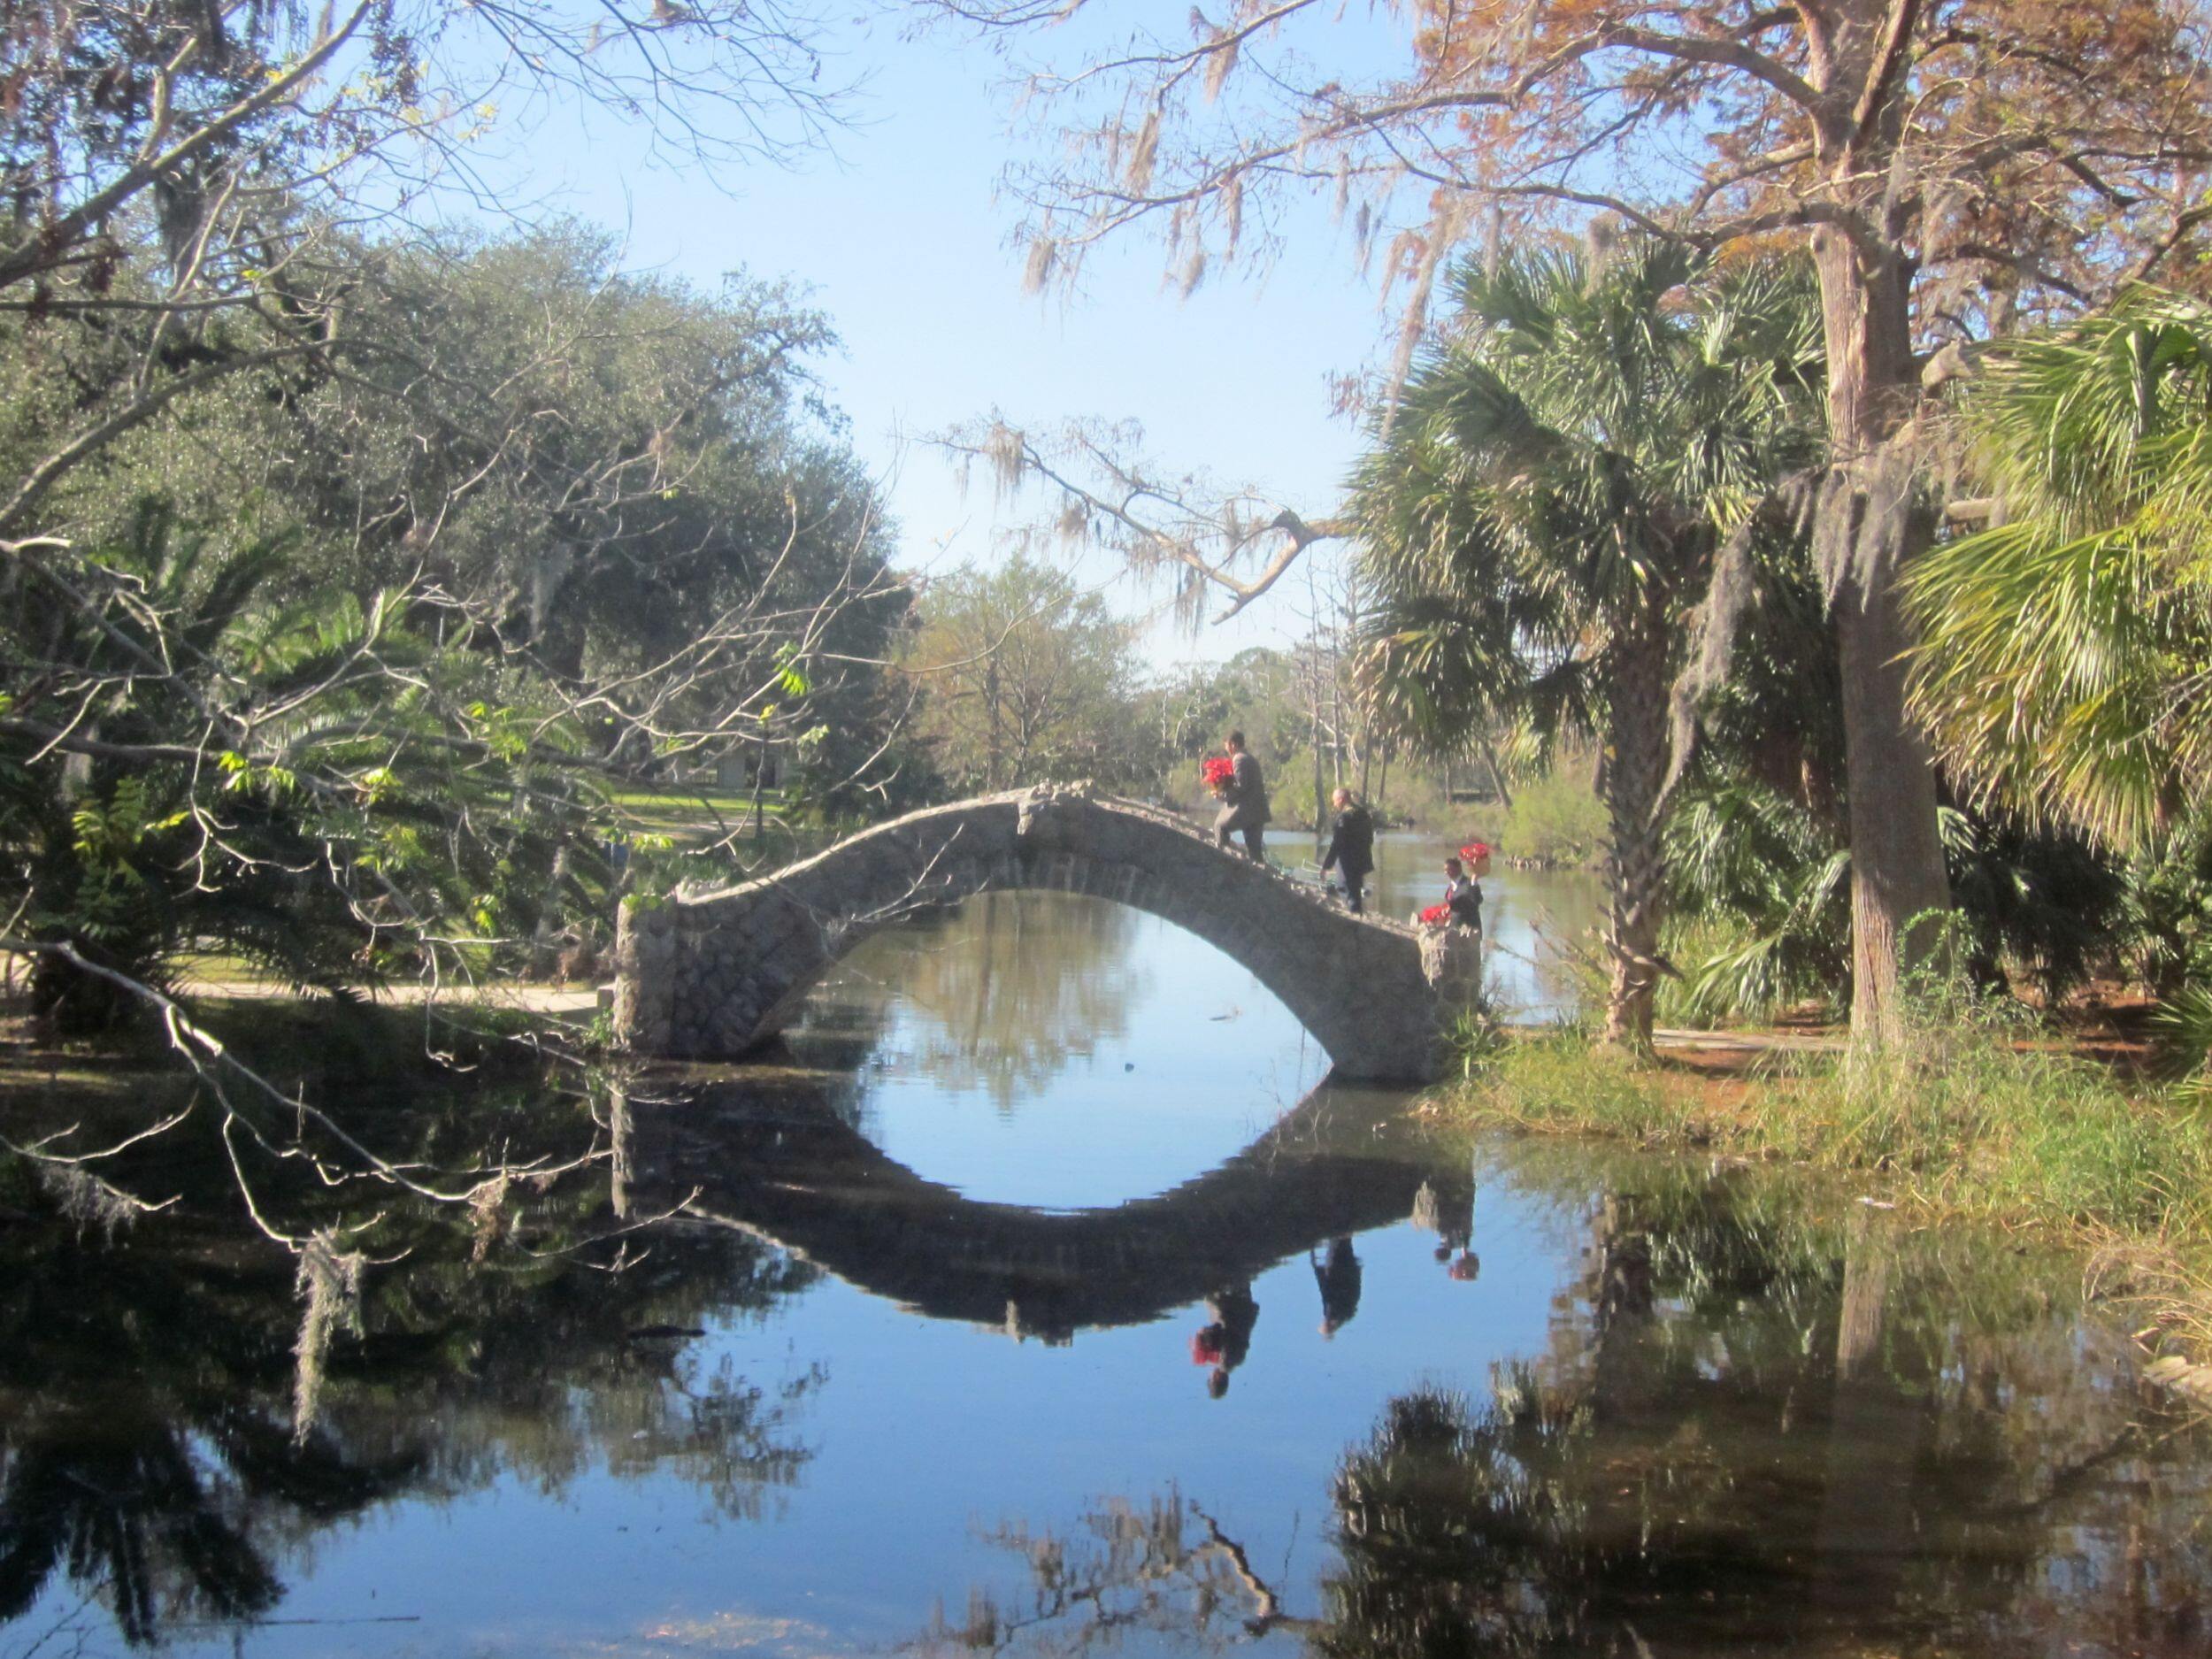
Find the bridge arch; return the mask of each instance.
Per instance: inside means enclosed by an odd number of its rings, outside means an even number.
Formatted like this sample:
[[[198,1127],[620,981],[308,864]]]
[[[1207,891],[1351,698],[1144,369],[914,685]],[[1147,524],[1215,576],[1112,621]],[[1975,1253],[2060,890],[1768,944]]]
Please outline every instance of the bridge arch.
[[[1057,890],[1108,898],[1159,916],[1192,932],[1246,968],[1290,1010],[1346,1079],[1417,1084],[1435,1076],[1440,1018],[1471,987],[1477,967],[1470,941],[1341,911],[1324,893],[1217,849],[1211,838],[1176,815],[1073,788],[1040,787],[929,809],[867,830],[773,874],[741,886],[624,903],[618,927],[614,1019],[618,1041],[634,1054],[684,1058],[735,1058],[774,1036],[823,975],[868,934],[908,916],[992,889]]]
[[[772,1242],[863,1290],[923,1315],[1062,1344],[1085,1330],[1143,1324],[1262,1273],[1319,1245],[1424,1213],[1459,1219],[1462,1240],[1471,1225],[1472,1172],[1443,1165],[1392,1104],[1353,1093],[1319,1088],[1224,1164],[1157,1195],[1075,1212],[973,1199],[898,1164],[857,1131],[819,1085],[795,1079],[779,1091],[751,1085],[715,1087],[626,1104],[637,1180],[631,1205],[677,1208],[693,1223],[735,1228]]]

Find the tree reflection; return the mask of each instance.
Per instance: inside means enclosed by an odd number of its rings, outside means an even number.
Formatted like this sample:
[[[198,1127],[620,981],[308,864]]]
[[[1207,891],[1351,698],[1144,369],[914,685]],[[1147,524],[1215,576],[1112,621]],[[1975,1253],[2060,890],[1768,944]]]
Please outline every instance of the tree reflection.
[[[1269,1584],[1241,1546],[1181,1496],[1094,1509],[1066,1535],[1012,1526],[994,1536],[1029,1567],[1027,1595],[977,1588],[964,1621],[933,1620],[921,1645],[1064,1654],[1115,1643],[1135,1627],[1195,1648],[1291,1631],[1325,1659],[1460,1659],[1480,1653],[1544,1659],[1686,1659],[1725,1654],[2196,1655],[2207,1651],[2212,1546],[2200,1520],[2212,1489],[2203,1443],[2130,1387],[2077,1310],[2053,1305],[2048,1272],[1983,1240],[1901,1236],[1863,1210],[1810,1216],[1735,1180],[1646,1164],[1641,1188],[1589,1204],[1582,1267],[1558,1292],[1548,1346],[1495,1371],[1479,1399],[1425,1385],[1392,1398],[1328,1479],[1333,1563],[1315,1578]]]
[[[2161,1444],[2167,1430],[2084,1352],[2084,1326],[2015,1301],[2033,1284],[2004,1253],[1905,1260],[1901,1241],[1865,1217],[1807,1229],[1739,1205],[1729,1183],[1682,1179],[1594,1207],[1583,1274],[1562,1293],[1548,1352],[1500,1371],[1484,1404],[1425,1388],[1392,1400],[1368,1440],[1348,1453],[1331,1484],[1341,1567],[1325,1578],[1318,1649],[1338,1659],[1489,1652],[1548,1655],[1936,1648],[1994,1654],[2089,1651],[2101,1635],[2142,1653],[2200,1652],[2208,1627],[2195,1592],[2212,1560],[2195,1518],[2208,1493],[2201,1455]]]
[[[1117,1646],[1139,1632],[1167,1636],[1207,1651],[1225,1647],[1284,1621],[1272,1593],[1252,1571],[1245,1552],[1203,1511],[1172,1490],[1141,1507],[1115,1499],[1093,1509],[1066,1534],[1011,1524],[983,1534],[986,1542],[1023,1558],[1031,1580],[1025,1594],[1004,1597],[981,1586],[972,1588],[959,1622],[950,1621],[941,1603],[910,1647],[926,1654],[995,1653],[1011,1650],[1078,1653],[1096,1646]]]
[[[844,964],[827,999],[833,1007],[814,1011],[809,1025],[835,1027],[845,1005],[883,1007],[895,993],[924,1013],[908,1027],[910,1048],[900,1057],[935,1082],[952,1090],[985,1090],[1002,1111],[1064,1070],[1068,1058],[1119,1041],[1126,1032],[1130,1008],[1142,997],[1148,972],[1131,966],[1133,935],[1144,918],[1135,910],[1106,901],[1055,893],[1010,891],[979,894],[948,914],[926,916],[867,941]]]
[[[50,1211],[15,1215],[0,1230],[0,1626],[28,1617],[65,1586],[101,1605],[126,1644],[155,1644],[186,1624],[247,1625],[267,1617],[283,1597],[287,1564],[327,1527],[397,1498],[439,1501],[516,1477],[550,1493],[596,1467],[621,1479],[672,1474],[727,1517],[751,1517],[798,1476],[810,1454],[798,1432],[805,1402],[827,1379],[822,1368],[795,1360],[780,1374],[749,1376],[694,1340],[707,1324],[760,1312],[813,1280],[813,1271],[771,1246],[717,1230],[659,1226],[641,1250],[588,1244],[619,1224],[620,1195],[600,1172],[581,1170],[540,1192],[518,1186],[488,1253],[475,1217],[393,1210],[376,1237],[385,1261],[366,1278],[362,1334],[338,1336],[326,1353],[319,1416],[295,1422],[296,1304],[290,1257],[232,1225],[227,1204],[145,1237],[86,1235]],[[506,1102],[480,1099],[472,1111],[440,1107],[386,1125],[422,1146],[496,1133]],[[189,1194],[207,1172],[182,1160],[170,1174]]]
[[[119,1409],[66,1408],[10,1429],[0,1498],[0,1624],[23,1616],[55,1572],[105,1600],[123,1640],[135,1646],[158,1641],[165,1623],[251,1621],[276,1605],[283,1588],[252,1515],[279,1503],[317,1523],[328,1525],[408,1486],[417,1470],[411,1460],[367,1464],[349,1459],[326,1434],[296,1439],[281,1418],[242,1408],[199,1422],[153,1416],[127,1405]]]

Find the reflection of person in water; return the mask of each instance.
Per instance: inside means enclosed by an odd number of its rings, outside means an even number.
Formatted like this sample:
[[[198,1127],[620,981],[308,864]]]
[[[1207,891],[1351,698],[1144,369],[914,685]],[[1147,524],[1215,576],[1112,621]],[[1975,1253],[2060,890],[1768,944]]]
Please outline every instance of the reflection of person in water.
[[[1216,1293],[1207,1300],[1211,1321],[1193,1336],[1191,1347],[1192,1363],[1213,1367],[1208,1380],[1209,1396],[1217,1400],[1227,1393],[1230,1372],[1244,1362],[1259,1309],[1247,1284]]]
[[[1317,1259],[1310,1252],[1309,1260],[1316,1277],[1322,1304],[1321,1334],[1327,1339],[1356,1315],[1361,1294],[1362,1268],[1349,1238],[1339,1236],[1331,1240],[1325,1256]]]
[[[1417,1227],[1436,1232],[1439,1240],[1433,1252],[1436,1262],[1446,1264],[1448,1276],[1455,1280],[1471,1283],[1479,1274],[1479,1259],[1471,1248],[1474,1196],[1471,1184],[1449,1183],[1450,1191],[1440,1194],[1434,1180],[1425,1180],[1417,1193],[1410,1219]]]

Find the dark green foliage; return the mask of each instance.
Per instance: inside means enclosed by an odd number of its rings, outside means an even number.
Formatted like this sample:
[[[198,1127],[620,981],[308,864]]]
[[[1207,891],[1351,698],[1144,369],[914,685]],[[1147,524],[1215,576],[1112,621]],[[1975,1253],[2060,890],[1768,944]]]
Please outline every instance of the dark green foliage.
[[[1703,634],[1732,629],[1760,563],[1783,556],[1801,528],[1773,506],[1781,482],[1809,464],[1819,444],[1814,416],[1822,381],[1818,320],[1809,269],[1789,263],[1721,265],[1672,243],[1638,238],[1608,258],[1522,252],[1455,272],[1456,311],[1359,466],[1352,500],[1377,611],[1368,635],[1371,682],[1389,726],[1448,753],[1502,726],[1525,728],[1541,752],[1565,737],[1594,737],[1603,753],[1596,790],[1608,812],[1609,1036],[1640,1048],[1650,1045],[1665,887],[1663,830],[1676,779],[1691,760],[1691,722],[1670,718],[1669,688],[1702,651]]]
[[[1425,358],[1355,483],[1364,564],[1379,603],[1371,629],[1378,691],[1406,732],[1448,751],[1488,716],[1524,719],[1546,736],[1595,731],[1605,702],[1607,657],[1625,619],[1653,602],[1682,612],[1702,599],[1713,554],[1763,493],[1812,454],[1807,411],[1819,384],[1817,324],[1806,272],[1792,265],[1717,270],[1680,248],[1638,242],[1605,264],[1567,254],[1515,254],[1490,273],[1470,263],[1455,273],[1455,317]]]
[[[110,441],[42,503],[40,542],[0,595],[0,649],[12,664],[0,719],[0,895],[23,930],[140,979],[158,982],[180,954],[213,950],[305,987],[548,969],[563,940],[607,942],[618,880],[608,854],[628,840],[618,789],[684,769],[769,760],[796,803],[843,817],[882,810],[913,770],[892,741],[907,710],[879,665],[908,613],[876,494],[810,388],[803,360],[832,342],[826,322],[775,287],[735,279],[718,296],[618,272],[609,239],[559,224],[509,242],[457,239],[396,247],[329,242],[321,263],[287,276],[347,311],[344,342],[216,379]],[[1,451],[28,457],[67,431],[74,412],[39,387],[119,372],[106,325],[50,318],[0,323]],[[41,1005],[80,1029],[111,1020],[119,992],[50,955],[38,966]],[[263,341],[255,315],[224,313],[193,334],[196,351],[250,354]]]
[[[84,558],[72,575],[111,584],[111,602],[93,615],[28,583],[0,614],[0,650],[50,669],[21,676],[0,726],[0,888],[31,938],[65,942],[90,961],[157,983],[181,951],[231,954],[292,984],[328,987],[374,979],[422,951],[422,919],[490,941],[526,933],[540,917],[588,897],[590,792],[562,776],[562,727],[539,721],[524,739],[522,710],[488,703],[501,677],[491,664],[426,641],[383,604],[302,583],[280,542],[254,542],[227,554],[148,505],[126,545]],[[34,977],[39,1007],[74,1030],[111,1024],[122,1008],[118,987],[45,956]]]
[[[1913,569],[1905,588],[1923,637],[1913,661],[1916,709],[1962,782],[2037,819],[2068,823],[2115,845],[2145,847],[2206,800],[2212,760],[2205,694],[2212,656],[2205,530],[2212,493],[2212,311],[2198,301],[2140,288],[2062,333],[2001,343],[1968,383],[1960,408],[1979,478],[2007,504],[2003,521],[1939,547]]]
[[[1965,811],[1946,811],[1943,825],[1954,902],[1963,920],[1973,954],[1967,966],[1985,984],[2001,984],[2008,975],[2018,975],[2034,985],[2047,1007],[2099,972],[2116,969],[2128,950],[2135,920],[2124,865],[2116,857],[2062,830],[2037,830],[2009,818]]]
[[[1678,915],[1720,923],[1717,937],[1703,935],[1701,954],[1680,960],[1686,1013],[1702,1020],[1767,1015],[1801,999],[1841,1003],[1849,989],[1849,854],[1831,818],[1778,789],[1709,766],[1681,802],[1667,831],[1671,891]],[[2120,967],[2137,941],[2139,924],[2124,870],[2117,860],[2068,833],[2032,830],[2015,820],[1947,808],[1941,820],[1965,968],[1985,987],[2026,981],[2052,1006],[2096,974]]]
[[[1714,920],[1724,924],[1717,949],[1678,961],[1687,1015],[1707,1022],[1732,1015],[1766,1014],[1801,998],[1839,995],[1848,982],[1850,933],[1848,855],[1834,831],[1804,806],[1768,784],[1709,772],[1680,800],[1666,828],[1670,892],[1674,912],[1685,921]]]
[[[2162,998],[2177,993],[2185,983],[2212,984],[2212,813],[2199,813],[2183,821],[2170,833],[2136,856],[2128,865],[2131,916],[2128,964]]]

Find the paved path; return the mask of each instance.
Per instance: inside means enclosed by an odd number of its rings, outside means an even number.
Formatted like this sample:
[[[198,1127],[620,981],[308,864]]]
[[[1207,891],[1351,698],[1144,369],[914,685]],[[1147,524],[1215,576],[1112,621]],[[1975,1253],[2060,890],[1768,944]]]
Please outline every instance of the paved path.
[[[388,1006],[416,1006],[434,1001],[478,1006],[503,1008],[556,1016],[589,1016],[611,1000],[611,989],[588,986],[558,986],[503,981],[475,985],[451,983],[435,987],[412,983],[389,985],[372,990],[366,987],[351,987],[366,1001]],[[302,994],[287,982],[187,974],[180,979],[178,989],[188,997],[216,997],[247,1000],[290,1000],[305,1003],[318,999],[314,993]]]

